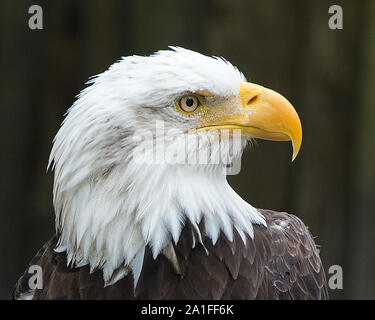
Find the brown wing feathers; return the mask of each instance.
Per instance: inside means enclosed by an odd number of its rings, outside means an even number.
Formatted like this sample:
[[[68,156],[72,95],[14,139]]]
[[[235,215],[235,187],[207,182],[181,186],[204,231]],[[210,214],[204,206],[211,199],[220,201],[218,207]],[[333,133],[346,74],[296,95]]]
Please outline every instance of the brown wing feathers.
[[[131,273],[113,285],[105,287],[100,269],[90,275],[88,266],[72,269],[67,267],[64,253],[57,254],[53,250],[57,241],[55,236],[40,250],[31,263],[40,265],[43,269],[44,288],[35,291],[33,299],[216,299],[328,299],[324,270],[315,245],[305,225],[297,217],[283,213],[261,210],[267,222],[267,227],[254,225],[254,239],[247,238],[246,246],[235,230],[232,243],[221,233],[215,246],[205,235],[203,223],[198,226],[202,236],[203,246],[199,241],[196,229],[188,222],[184,228],[177,244],[172,246],[178,262],[179,272],[166,255],[161,254],[154,261],[150,248],[146,248],[143,266],[136,290],[133,287],[133,279]],[[12,298],[16,298],[27,291],[28,275],[27,270],[17,283]]]

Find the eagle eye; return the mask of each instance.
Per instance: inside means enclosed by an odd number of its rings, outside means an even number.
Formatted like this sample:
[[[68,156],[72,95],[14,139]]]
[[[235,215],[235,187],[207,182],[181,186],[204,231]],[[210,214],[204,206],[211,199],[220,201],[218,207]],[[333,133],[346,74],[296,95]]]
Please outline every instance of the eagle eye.
[[[187,95],[183,97],[178,101],[177,106],[179,110],[180,111],[184,113],[192,113],[196,111],[200,105],[200,102],[198,98],[194,95]]]

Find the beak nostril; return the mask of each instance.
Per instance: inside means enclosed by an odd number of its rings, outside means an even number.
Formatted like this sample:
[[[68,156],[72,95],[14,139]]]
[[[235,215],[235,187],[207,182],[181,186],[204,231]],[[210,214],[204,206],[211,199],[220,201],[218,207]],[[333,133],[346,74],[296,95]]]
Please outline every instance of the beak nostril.
[[[253,96],[248,102],[248,105],[255,103],[259,98],[259,95],[257,95]]]

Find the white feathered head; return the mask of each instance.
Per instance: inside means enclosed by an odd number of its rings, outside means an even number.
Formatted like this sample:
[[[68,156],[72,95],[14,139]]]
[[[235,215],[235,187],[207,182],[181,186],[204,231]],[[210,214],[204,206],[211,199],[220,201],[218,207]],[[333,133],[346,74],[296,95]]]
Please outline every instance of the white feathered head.
[[[225,59],[208,57],[186,49],[172,47],[147,57],[135,56],[126,57],[111,66],[108,70],[89,81],[91,85],[82,91],[77,100],[69,110],[55,139],[50,159],[55,171],[54,188],[54,203],[56,214],[56,226],[59,237],[58,252],[66,251],[69,263],[76,266],[89,264],[92,271],[102,267],[106,285],[115,282],[131,270],[137,282],[145,248],[149,244],[155,257],[166,248],[171,241],[178,242],[181,230],[188,219],[195,226],[204,219],[206,234],[215,243],[221,230],[231,241],[234,227],[244,239],[244,233],[253,236],[252,224],[266,224],[258,211],[239,197],[227,183],[224,170],[240,157],[248,139],[291,140],[294,148],[293,160],[298,153],[302,138],[301,126],[297,113],[288,101],[276,92],[247,82],[242,74]]]

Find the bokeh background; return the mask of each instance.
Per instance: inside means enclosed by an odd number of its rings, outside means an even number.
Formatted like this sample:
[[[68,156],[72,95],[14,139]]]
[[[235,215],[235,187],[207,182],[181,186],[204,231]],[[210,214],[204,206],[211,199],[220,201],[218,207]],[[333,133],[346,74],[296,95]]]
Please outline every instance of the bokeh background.
[[[375,298],[375,143],[375,0],[315,1],[285,0],[235,0],[181,1],[169,0],[147,1],[82,1],[60,0],[52,1],[2,0],[0,6],[1,39],[0,134],[1,147],[0,170],[0,298],[7,299],[15,282],[35,253],[54,232],[54,216],[52,202],[53,173],[45,173],[52,140],[59,127],[65,112],[90,76],[100,73],[122,56],[135,54],[146,55],[170,45],[182,46],[210,55],[223,56],[239,67],[249,80],[271,88],[285,95],[295,106],[300,116],[304,131],[304,140],[300,154],[294,163],[290,163],[291,149],[290,144],[259,141],[256,148],[244,154],[241,175],[228,178],[232,185],[247,201],[258,207],[286,211],[298,215],[309,227],[321,249],[321,254],[327,272],[330,265],[341,265],[344,272],[344,290],[329,291],[332,298],[343,299]],[[328,7],[334,4],[341,5],[344,11],[344,29],[333,31],[328,28]],[[34,4],[42,5],[44,15],[44,30],[28,29],[28,8]]]

